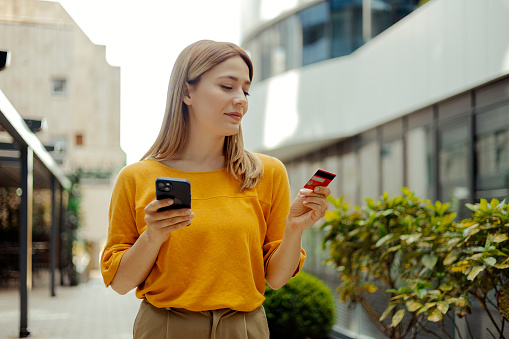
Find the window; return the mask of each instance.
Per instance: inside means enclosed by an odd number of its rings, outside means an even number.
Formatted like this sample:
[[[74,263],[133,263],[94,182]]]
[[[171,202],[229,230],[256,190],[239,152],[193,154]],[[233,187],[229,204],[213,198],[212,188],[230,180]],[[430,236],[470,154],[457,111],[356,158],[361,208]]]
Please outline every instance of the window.
[[[383,191],[387,192],[390,195],[401,195],[401,189],[404,183],[403,165],[403,141],[402,136],[403,130],[402,119],[398,119],[398,120],[388,123],[382,126],[382,148],[381,152],[382,160],[382,183]]]
[[[452,202],[452,207],[458,214],[458,218],[463,218],[467,216],[469,212],[464,206],[470,200],[469,161],[469,139],[470,131],[467,118],[459,118],[440,128],[439,131],[439,167],[440,189],[438,199],[443,202]]]
[[[418,0],[378,0],[372,2],[372,37],[376,36],[409,14],[417,8]]]
[[[51,94],[56,95],[65,95],[67,92],[67,84],[66,79],[60,79],[52,79],[51,82]]]
[[[350,54],[363,44],[362,27],[362,3],[354,0],[332,0],[331,3],[332,27],[332,57],[338,57]]]
[[[330,20],[330,13],[327,2],[324,2],[303,10],[300,14],[300,18],[302,30],[302,65],[307,65],[330,58],[330,37],[327,36],[327,30]]]
[[[359,154],[360,168],[359,172],[360,174],[360,199],[362,204],[364,203],[364,199],[368,197],[374,199],[380,195],[379,189],[380,177],[379,178],[380,170],[380,148],[377,135],[377,130],[373,128],[373,130],[363,133],[360,136],[361,147],[358,153]]]
[[[344,195],[344,199],[351,205],[359,203],[358,190],[358,183],[360,180],[359,174],[358,159],[356,151],[355,153],[355,148],[353,139],[348,139],[343,143],[344,147],[344,154],[342,155],[342,159],[340,171],[341,176],[335,180],[342,180],[341,186],[342,185],[341,195]]]
[[[76,145],[80,146],[83,145],[83,135],[81,134],[77,134],[76,137]]]
[[[479,191],[486,191],[481,195],[488,198],[494,197],[503,198],[507,197],[509,186],[509,105],[508,104],[478,115],[476,119],[476,146],[477,162],[476,160],[477,174],[476,189]]]

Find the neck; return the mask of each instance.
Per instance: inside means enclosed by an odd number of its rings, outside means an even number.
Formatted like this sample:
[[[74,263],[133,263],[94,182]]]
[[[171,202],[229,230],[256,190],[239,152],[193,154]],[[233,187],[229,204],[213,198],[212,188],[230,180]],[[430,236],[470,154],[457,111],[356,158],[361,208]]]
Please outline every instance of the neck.
[[[165,162],[169,166],[176,169],[195,172],[216,170],[224,167],[224,159],[223,150],[225,139],[225,137],[215,138],[207,138],[203,136],[199,137],[193,137],[190,135],[183,149],[179,154]]]

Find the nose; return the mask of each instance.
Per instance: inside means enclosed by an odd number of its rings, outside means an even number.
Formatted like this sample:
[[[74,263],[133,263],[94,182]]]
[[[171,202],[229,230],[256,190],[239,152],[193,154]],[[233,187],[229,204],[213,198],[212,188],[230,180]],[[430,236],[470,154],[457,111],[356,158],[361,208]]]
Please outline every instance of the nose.
[[[241,91],[237,91],[233,99],[234,106],[235,105],[242,106],[246,106],[248,102],[245,94],[241,89]]]

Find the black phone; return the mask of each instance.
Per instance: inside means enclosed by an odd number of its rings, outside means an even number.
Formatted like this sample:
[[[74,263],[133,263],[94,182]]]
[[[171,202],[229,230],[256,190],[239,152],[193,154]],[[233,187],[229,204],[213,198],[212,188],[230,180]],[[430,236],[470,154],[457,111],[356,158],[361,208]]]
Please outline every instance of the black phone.
[[[191,197],[190,182],[185,179],[178,178],[158,177],[156,180],[156,196],[157,200],[166,199],[173,199],[174,203],[169,206],[161,208],[157,211],[162,211],[172,209],[191,208]]]

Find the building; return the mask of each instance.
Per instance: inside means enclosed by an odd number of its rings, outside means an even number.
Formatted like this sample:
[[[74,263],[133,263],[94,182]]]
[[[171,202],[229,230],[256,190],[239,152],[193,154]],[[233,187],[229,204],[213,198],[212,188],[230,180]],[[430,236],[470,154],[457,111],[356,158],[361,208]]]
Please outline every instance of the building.
[[[83,199],[83,224],[81,235],[91,246],[93,268],[98,268],[98,254],[107,233],[107,213],[114,176],[125,163],[125,154],[120,147],[120,68],[109,65],[105,57],[105,47],[93,44],[59,3],[39,0],[0,0],[0,48],[11,51],[11,66],[0,76],[0,87],[22,117],[40,123],[42,128],[37,135],[66,173],[71,174],[82,168],[84,174],[81,184]]]
[[[433,0],[418,8],[415,1],[368,0],[284,1],[278,8],[274,2],[262,0],[245,0],[243,46],[251,55],[257,72],[250,93],[250,109],[244,120],[245,143],[249,149],[276,156],[286,164],[294,194],[319,166],[339,174],[332,184],[333,196],[343,195],[350,204],[362,204],[365,197],[379,197],[384,191],[398,195],[402,186],[407,186],[421,197],[454,202],[456,206],[486,198],[506,198],[509,194],[509,35],[509,1]],[[332,287],[337,283],[336,272],[320,263],[329,255],[321,250],[322,234],[318,228],[307,231],[304,246],[308,253],[305,269],[320,277]],[[351,311],[339,304],[336,331],[350,338],[380,338],[381,334],[371,327],[367,316],[359,309]],[[470,325],[480,331],[483,319],[473,317],[477,323]],[[478,338],[485,337],[485,332],[478,332]]]

